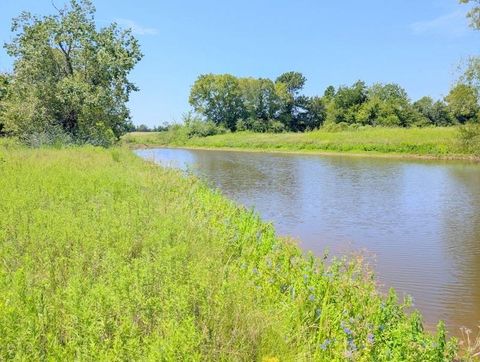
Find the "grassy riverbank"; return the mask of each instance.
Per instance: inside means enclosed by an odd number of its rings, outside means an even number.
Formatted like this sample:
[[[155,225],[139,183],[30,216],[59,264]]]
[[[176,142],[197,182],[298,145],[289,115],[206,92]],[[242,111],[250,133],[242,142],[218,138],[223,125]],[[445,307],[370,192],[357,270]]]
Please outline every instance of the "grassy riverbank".
[[[458,139],[458,128],[452,127],[420,128],[378,128],[353,129],[336,132],[329,132],[322,130],[304,133],[282,133],[278,134],[241,132],[205,137],[198,137],[188,138],[185,133],[177,130],[154,133],[132,133],[125,136],[123,140],[127,145],[143,147],[164,146],[233,149],[239,149],[263,151],[276,151],[322,153],[340,153],[382,155],[397,156],[403,157],[407,156],[431,158],[479,159],[472,153],[463,149]]]
[[[294,244],[277,238],[272,227],[263,223],[256,215],[235,205],[197,180],[143,161],[124,149],[73,148],[67,149],[24,149],[9,142],[0,146],[0,335],[0,360],[195,360],[306,361],[314,360],[451,361],[455,343],[446,341],[443,327],[436,336],[423,332],[420,314],[408,315],[393,293],[385,299],[377,292],[373,278],[358,260],[339,261],[327,266],[323,260],[304,256]]]

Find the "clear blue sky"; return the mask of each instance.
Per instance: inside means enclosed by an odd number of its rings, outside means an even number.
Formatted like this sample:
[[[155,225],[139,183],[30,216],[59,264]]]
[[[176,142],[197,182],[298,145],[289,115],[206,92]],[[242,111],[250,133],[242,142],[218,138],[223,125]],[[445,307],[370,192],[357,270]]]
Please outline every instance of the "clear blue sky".
[[[250,0],[236,1],[214,0],[193,1],[125,0],[96,0],[97,21],[100,26],[113,21],[132,27],[141,44],[145,57],[130,76],[142,90],[133,95],[130,106],[135,124],[157,125],[164,121],[181,120],[181,114],[189,109],[188,100],[189,88],[200,73],[230,73],[235,75],[273,78],[285,71],[294,70],[304,73],[308,80],[305,91],[307,95],[321,94],[328,85],[350,84],[359,79],[368,82],[395,82],[405,87],[414,100],[426,94],[437,98],[444,96],[458,75],[457,66],[469,56],[477,54],[480,34],[469,29],[465,17],[466,7],[453,0],[357,0],[335,1],[303,0]],[[51,0],[1,0],[0,21],[0,41],[4,42],[10,39],[10,20],[22,10],[43,14],[52,12]],[[12,63],[2,48],[0,52],[0,70],[10,70]],[[59,6],[64,0],[53,0]]]

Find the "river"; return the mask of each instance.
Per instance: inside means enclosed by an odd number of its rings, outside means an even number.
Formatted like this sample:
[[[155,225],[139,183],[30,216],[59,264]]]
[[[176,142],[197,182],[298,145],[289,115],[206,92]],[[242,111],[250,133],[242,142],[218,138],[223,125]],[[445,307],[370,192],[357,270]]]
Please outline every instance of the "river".
[[[263,219],[274,224],[279,235],[295,237],[301,247],[320,255],[328,248],[333,255],[363,253],[374,269],[381,288],[395,287],[400,297],[407,293],[413,297],[414,307],[421,311],[427,326],[433,327],[439,319],[444,320],[452,334],[458,335],[460,327],[465,326],[476,332],[480,321],[480,165],[466,162],[446,162],[364,157],[311,155],[172,149],[163,148],[136,151],[138,155],[164,165],[190,170],[221,191],[225,196],[257,211]]]

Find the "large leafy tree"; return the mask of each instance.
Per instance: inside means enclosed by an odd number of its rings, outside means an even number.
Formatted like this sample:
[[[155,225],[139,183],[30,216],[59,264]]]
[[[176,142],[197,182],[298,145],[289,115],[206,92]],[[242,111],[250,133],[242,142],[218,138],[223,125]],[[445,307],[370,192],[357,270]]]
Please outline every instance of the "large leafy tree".
[[[303,117],[302,113],[305,113],[305,99],[300,93],[306,82],[306,78],[301,72],[290,71],[280,75],[276,80],[279,95],[282,100],[282,110],[279,117],[282,122],[289,129],[297,131],[302,128],[301,122]]]
[[[357,81],[351,86],[340,86],[333,97],[332,91],[330,87],[327,98],[334,97],[329,101],[327,121],[337,123],[345,122],[348,123],[357,123],[357,114],[360,108],[367,100],[367,93],[368,89],[364,81]]]
[[[450,92],[445,98],[445,100],[450,110],[451,114],[457,122],[463,124],[469,122],[474,122],[478,121],[479,111],[480,113],[479,98],[479,94],[477,89],[467,84],[462,84],[460,83],[453,87]]]
[[[327,113],[325,101],[322,97],[315,96],[313,97],[303,97],[303,104],[304,112],[300,113],[299,120],[297,123],[297,130],[300,131],[312,130],[320,127],[324,122],[326,118]]]
[[[446,104],[442,101],[435,101],[430,97],[425,96],[415,102],[414,102],[413,106],[417,112],[418,112],[424,117],[425,125],[444,126],[452,125],[455,122]]]
[[[56,10],[55,14],[41,17],[25,12],[13,20],[12,30],[15,34],[12,42],[5,45],[8,54],[15,58],[13,79],[11,83],[10,95],[4,105],[2,116],[6,131],[21,136],[55,130],[59,130],[75,139],[98,144],[109,144],[125,132],[129,122],[129,111],[126,105],[131,92],[138,89],[128,78],[128,74],[142,57],[138,42],[132,35],[130,30],[122,30],[114,23],[98,31],[94,19],[95,8],[90,0],[70,0],[69,5]]]
[[[380,84],[378,83],[373,85],[367,90],[367,101],[361,105],[356,117],[358,123],[388,126],[408,126],[421,120],[421,115],[412,107],[407,93],[402,87],[397,84]]]
[[[212,121],[217,125],[221,125],[231,130],[235,130],[238,119],[244,118],[246,114],[246,110],[242,101],[242,94],[238,79],[232,75],[226,74],[219,75],[211,74],[206,74],[198,77],[191,89],[189,102],[196,112],[202,115],[208,120]]]
[[[470,58],[469,63],[462,80],[476,89],[478,94],[480,91],[480,57],[474,56]],[[473,6],[470,10],[467,15],[470,20],[470,26],[475,29],[480,30],[480,0],[459,0],[460,3],[469,4],[473,4]]]
[[[246,116],[251,119],[258,120],[262,120],[266,121],[275,118],[281,106],[281,100],[276,90],[274,82],[269,79],[259,78],[259,79],[248,77],[250,78],[242,78],[238,79],[243,105],[246,112]]]
[[[10,80],[11,79],[9,75],[5,73],[0,73],[0,114],[1,114],[4,107],[3,105],[7,97],[9,88]],[[1,118],[0,119],[0,135],[4,134],[3,133],[3,124]]]

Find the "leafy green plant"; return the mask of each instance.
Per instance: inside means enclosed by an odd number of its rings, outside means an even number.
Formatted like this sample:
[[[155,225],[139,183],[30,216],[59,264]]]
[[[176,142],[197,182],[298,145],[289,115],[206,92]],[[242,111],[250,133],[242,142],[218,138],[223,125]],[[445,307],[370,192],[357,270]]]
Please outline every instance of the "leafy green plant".
[[[469,123],[459,128],[459,134],[458,136],[461,146],[466,152],[479,155],[480,153],[480,123]]]

